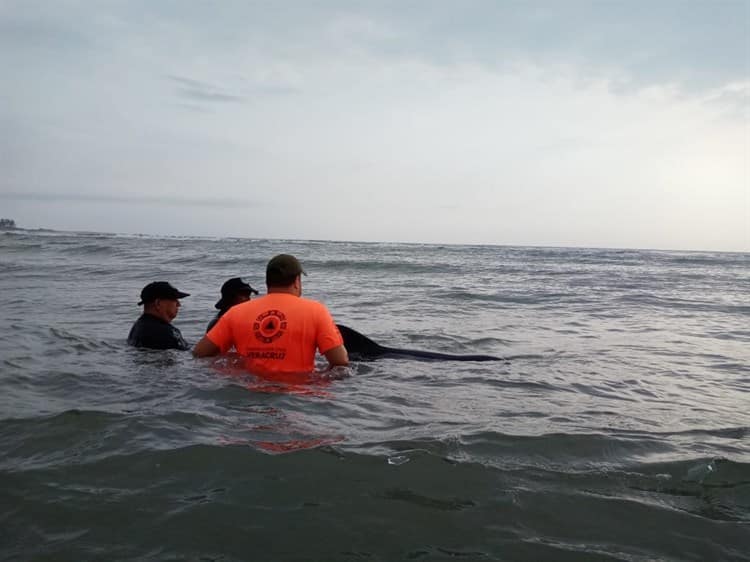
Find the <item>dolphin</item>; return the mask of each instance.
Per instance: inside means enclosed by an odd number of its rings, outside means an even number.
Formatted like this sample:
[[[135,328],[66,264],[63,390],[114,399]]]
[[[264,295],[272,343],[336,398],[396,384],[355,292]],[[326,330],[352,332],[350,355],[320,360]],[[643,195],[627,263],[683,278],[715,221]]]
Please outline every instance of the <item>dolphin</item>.
[[[426,360],[472,361],[499,361],[504,359],[499,357],[487,355],[460,355],[418,350],[392,348],[381,345],[355,330],[340,324],[336,324],[344,340],[344,344],[351,357],[356,360],[373,360],[384,357],[393,358],[412,358]]]

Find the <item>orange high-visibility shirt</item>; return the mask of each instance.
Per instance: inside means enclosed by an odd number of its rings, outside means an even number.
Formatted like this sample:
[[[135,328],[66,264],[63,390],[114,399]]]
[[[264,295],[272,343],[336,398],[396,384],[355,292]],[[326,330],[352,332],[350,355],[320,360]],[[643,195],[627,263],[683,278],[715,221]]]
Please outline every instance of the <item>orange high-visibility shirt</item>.
[[[207,333],[207,337],[224,353],[234,346],[237,352],[245,357],[250,371],[258,374],[273,373],[301,373],[313,371],[316,349],[323,353],[343,344],[343,339],[327,308],[321,303],[286,293],[272,293],[265,296],[235,305],[221,317],[215,326]]]

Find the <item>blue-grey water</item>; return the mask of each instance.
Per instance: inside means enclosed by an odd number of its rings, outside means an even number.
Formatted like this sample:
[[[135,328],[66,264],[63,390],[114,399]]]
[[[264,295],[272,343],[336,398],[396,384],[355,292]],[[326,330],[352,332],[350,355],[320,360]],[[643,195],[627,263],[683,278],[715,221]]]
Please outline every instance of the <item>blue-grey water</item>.
[[[17,231],[0,234],[0,559],[5,560],[374,560],[701,560],[750,560],[750,255],[728,253],[426,245],[151,237]],[[296,254],[306,266],[305,295],[326,303],[337,320],[388,346],[503,356],[504,362],[432,362],[398,359],[353,364],[348,377],[294,386],[266,384],[223,360],[194,360],[188,352],[134,350],[124,344],[143,284],[166,279],[189,294],[175,323],[191,344],[201,337],[224,279],[239,275],[262,289],[265,261],[280,251]]]

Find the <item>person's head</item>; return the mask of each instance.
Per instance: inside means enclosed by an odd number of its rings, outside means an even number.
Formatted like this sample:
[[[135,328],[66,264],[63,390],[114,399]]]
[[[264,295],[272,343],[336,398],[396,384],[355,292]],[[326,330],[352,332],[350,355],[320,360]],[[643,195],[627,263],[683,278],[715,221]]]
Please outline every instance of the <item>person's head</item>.
[[[268,262],[266,272],[266,282],[269,292],[289,292],[294,294],[301,295],[302,288],[301,275],[306,273],[297,258],[291,255],[285,254],[281,254],[274,257]]]
[[[148,283],[141,292],[141,300],[138,304],[144,306],[144,312],[162,319],[167,322],[171,322],[177,315],[180,305],[180,299],[190,295],[190,294],[179,291],[167,282],[163,281]]]
[[[235,305],[245,301],[250,300],[252,294],[259,294],[259,292],[243,281],[238,276],[227,280],[221,287],[221,299],[215,304],[215,308],[223,312]]]

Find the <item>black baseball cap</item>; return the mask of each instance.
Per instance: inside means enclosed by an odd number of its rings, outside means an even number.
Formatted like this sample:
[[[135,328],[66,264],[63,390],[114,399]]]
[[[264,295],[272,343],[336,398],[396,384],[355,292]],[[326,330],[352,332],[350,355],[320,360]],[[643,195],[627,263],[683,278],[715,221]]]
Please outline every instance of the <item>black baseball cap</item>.
[[[294,282],[295,278],[301,274],[307,275],[297,258],[291,255],[285,254],[281,254],[272,258],[268,263],[266,271],[266,284],[272,287],[287,286]]]
[[[162,281],[158,281],[147,284],[141,292],[141,300],[137,305],[141,305],[152,302],[158,299],[166,299],[173,300],[183,298],[189,296],[189,294],[180,291],[167,282]]]
[[[239,277],[228,279],[221,287],[221,298],[215,305],[216,309],[222,310],[231,306],[232,301],[237,294],[245,294],[250,295],[260,293]]]

